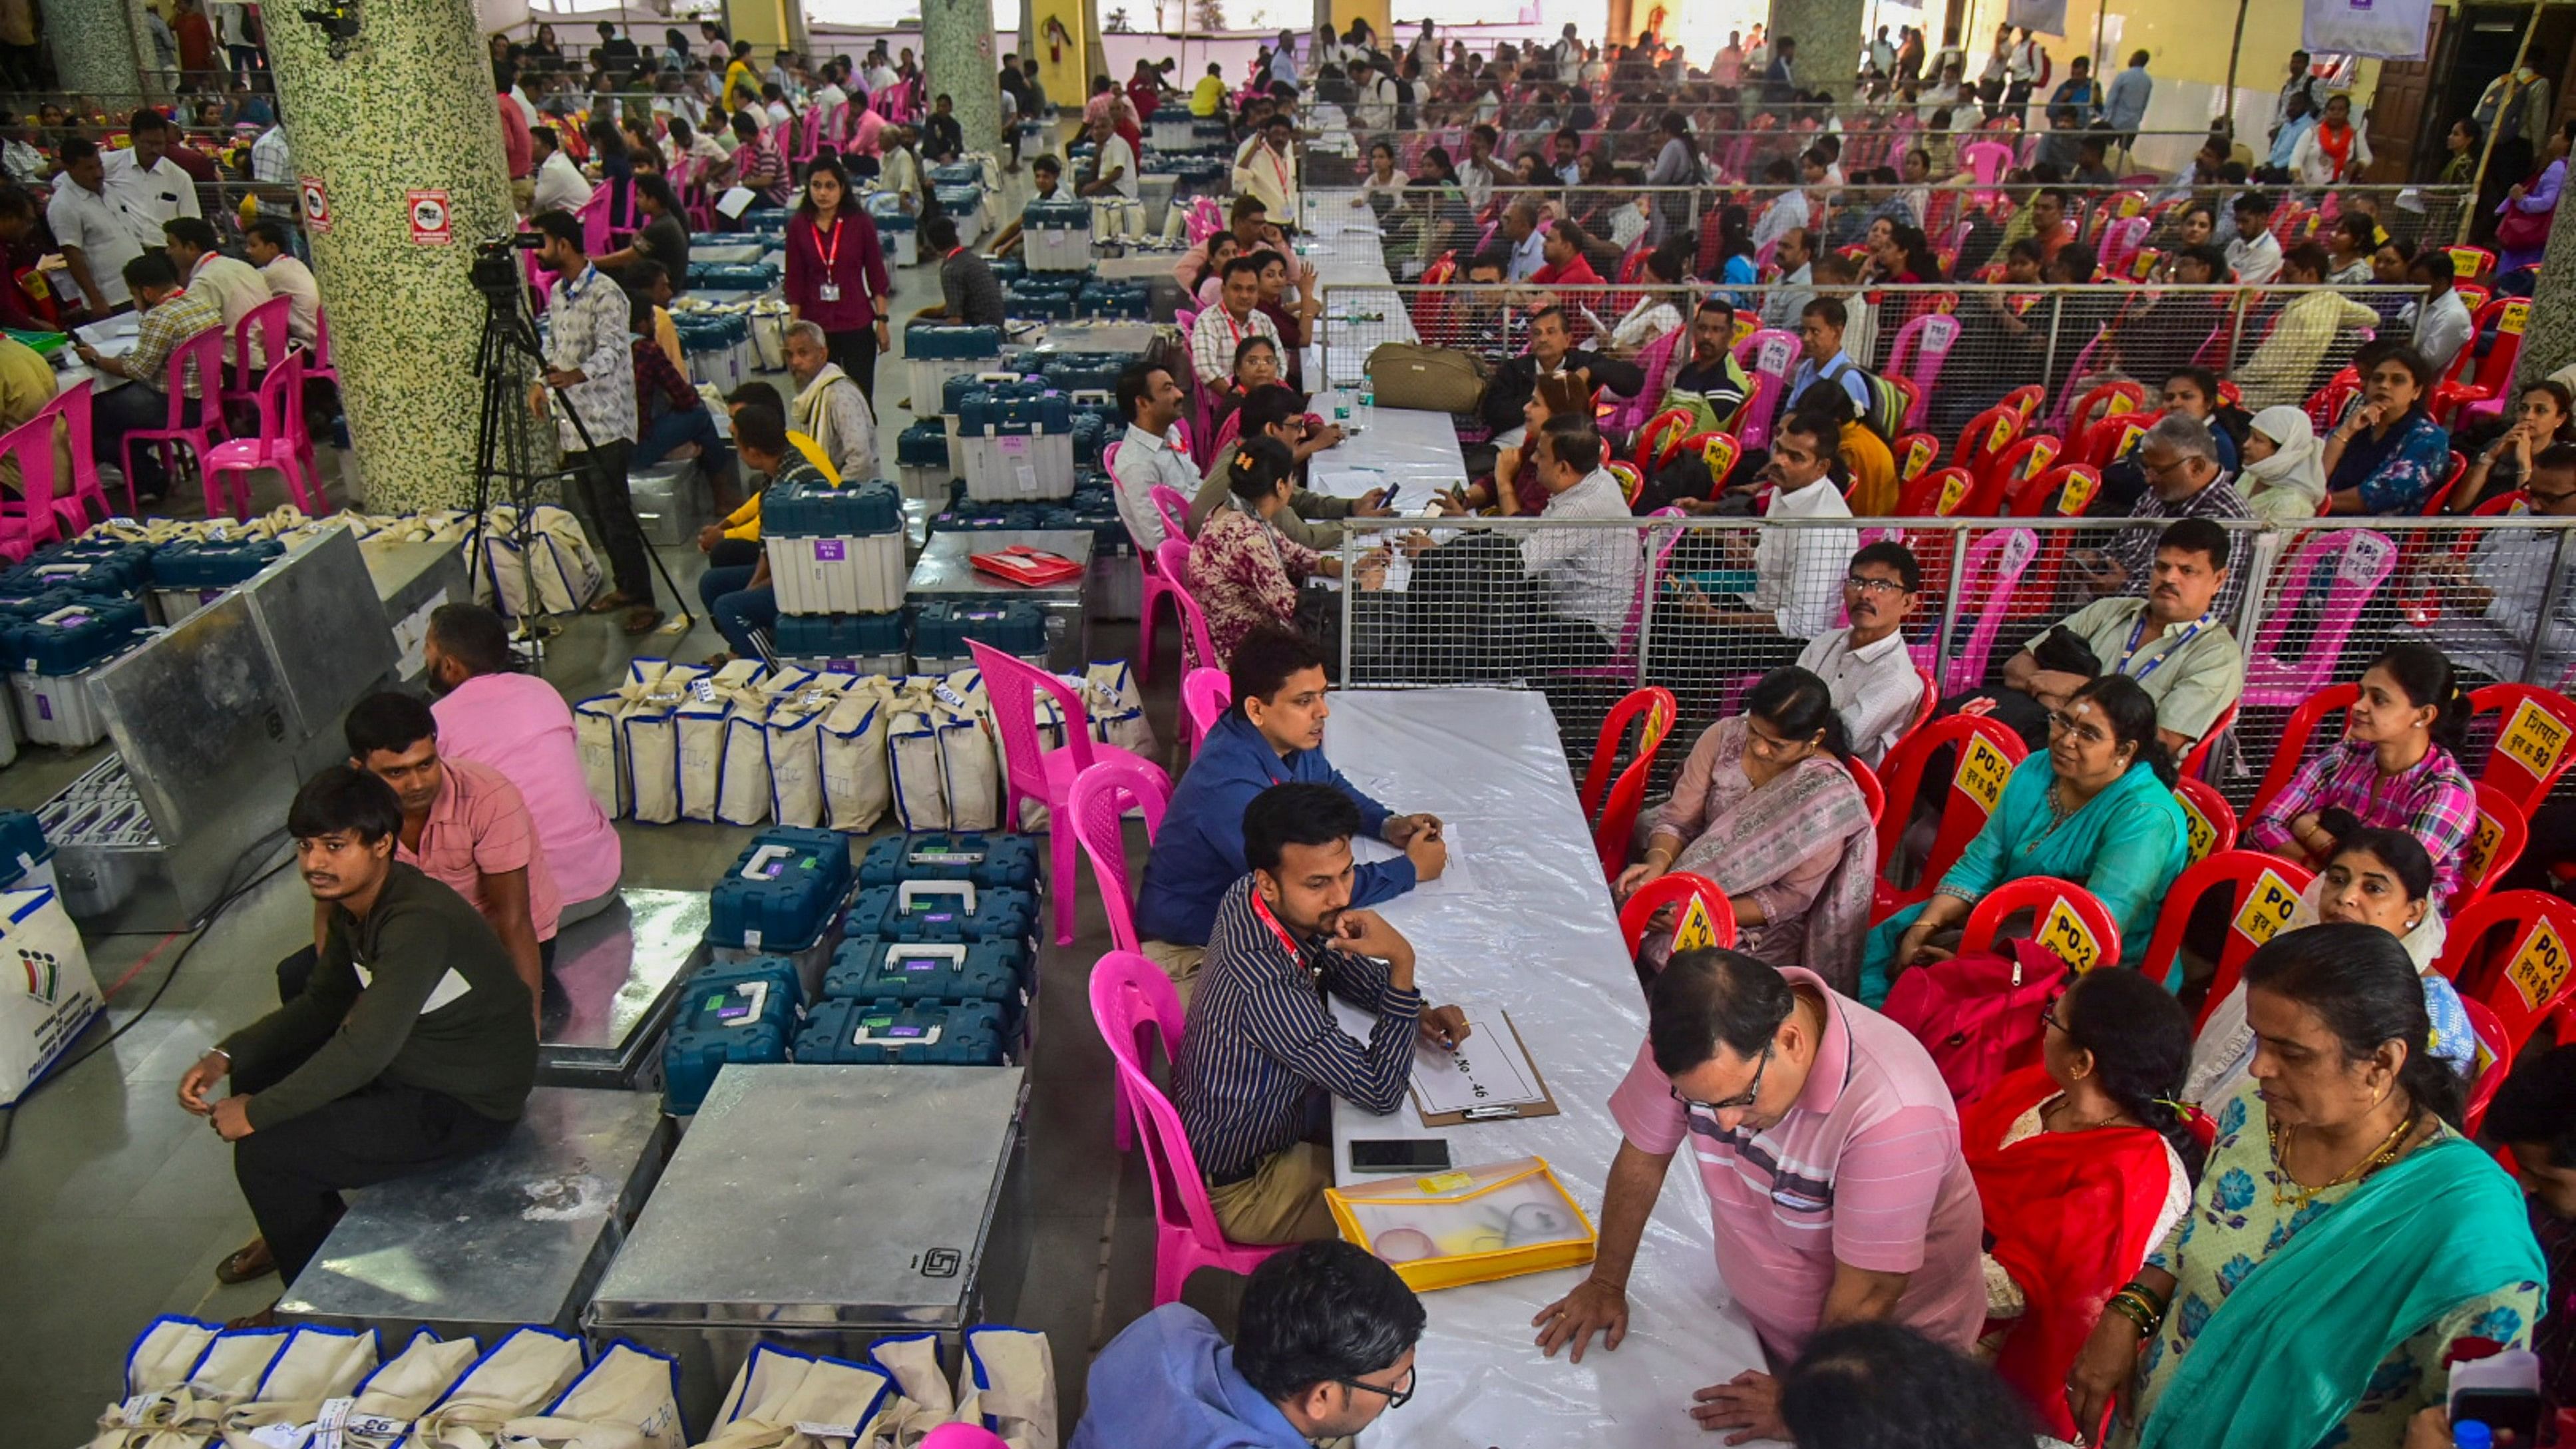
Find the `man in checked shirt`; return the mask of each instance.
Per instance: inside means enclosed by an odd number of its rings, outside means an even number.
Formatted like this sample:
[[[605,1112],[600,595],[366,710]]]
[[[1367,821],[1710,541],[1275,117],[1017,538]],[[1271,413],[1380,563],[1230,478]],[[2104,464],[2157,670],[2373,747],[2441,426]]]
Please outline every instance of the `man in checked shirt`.
[[[1452,1048],[1468,1034],[1464,1014],[1454,1005],[1424,1009],[1412,945],[1373,911],[1349,909],[1355,868],[1349,842],[1362,826],[1357,806],[1330,785],[1287,782],[1262,791],[1244,812],[1244,847],[1250,870],[1220,904],[1172,1075],[1174,1100],[1222,1230],[1237,1243],[1285,1243],[1334,1236],[1335,1228],[1321,1195],[1334,1177],[1328,1127],[1331,1096],[1340,1096],[1383,1116],[1402,1105],[1418,1039]],[[1376,1022],[1365,1042],[1342,1032],[1326,1000],[1327,993],[1375,1013]]]

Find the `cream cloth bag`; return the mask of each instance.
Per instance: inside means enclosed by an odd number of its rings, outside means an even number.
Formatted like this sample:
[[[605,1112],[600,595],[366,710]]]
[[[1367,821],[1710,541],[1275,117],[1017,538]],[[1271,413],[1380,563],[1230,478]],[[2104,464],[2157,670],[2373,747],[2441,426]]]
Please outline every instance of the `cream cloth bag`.
[[[823,762],[825,721],[857,681],[855,676],[814,674],[789,668],[772,677],[795,681],[774,698],[763,726],[769,779],[771,816],[780,824],[809,828],[823,826],[828,818]]]
[[[252,1399],[229,1409],[222,1422],[221,1443],[228,1449],[291,1449],[295,1434],[315,1424],[325,1401],[348,1395],[378,1367],[378,1342],[375,1332],[311,1327],[295,1329],[259,1384]]]
[[[496,1443],[503,1449],[682,1449],[684,1438],[677,1401],[677,1362],[622,1341],[615,1344],[542,1415],[517,1418],[502,1426]]]
[[[996,1325],[971,1329],[966,1334],[965,1362],[961,1370],[956,1420],[982,1424],[1015,1449],[1056,1449],[1059,1443],[1054,1365],[1045,1333]]]
[[[604,581],[602,568],[578,520],[567,509],[542,504],[530,514],[528,537],[520,539],[517,510],[501,506],[486,511],[482,542],[490,560],[470,556],[466,562],[475,580],[477,601],[489,604],[506,618],[518,618],[532,609],[527,590],[532,579],[536,590],[532,611],[545,614],[571,613],[585,607]],[[470,524],[461,531],[471,539]]]
[[[1156,735],[1144,711],[1142,697],[1129,663],[1122,661],[1093,662],[1080,682],[1094,740],[1123,748],[1143,759],[1152,760],[1157,748]]]
[[[911,833],[949,828],[945,765],[938,731],[947,714],[939,709],[900,706],[887,727],[887,747],[895,813],[902,828]]]
[[[933,1428],[956,1421],[956,1406],[949,1381],[940,1365],[937,1340],[929,1334],[881,1338],[870,1346],[870,1360],[893,1380],[896,1392],[879,1417],[878,1434],[870,1443],[883,1449],[915,1449]]]
[[[698,1449],[861,1449],[876,1442],[877,1427],[894,1396],[888,1376],[873,1367],[809,1357],[764,1344],[755,1347],[717,1416],[718,1428]]]
[[[824,718],[820,742],[822,777],[828,826],[836,831],[863,832],[871,829],[892,805],[893,790],[887,741],[894,708],[885,689],[887,682],[880,676],[854,682]]]
[[[367,1378],[351,1399],[326,1401],[321,1418],[323,1426],[339,1425],[340,1449],[390,1449],[407,1435],[416,1419],[443,1398],[480,1356],[479,1344],[469,1336],[443,1342],[425,1330],[416,1333],[403,1351]],[[311,1449],[332,1449],[319,1433]]]
[[[515,1330],[465,1372],[447,1394],[418,1421],[405,1449],[495,1449],[498,1431],[507,1421],[532,1414],[555,1400],[585,1367],[580,1340],[533,1327]]]
[[[186,1409],[183,1403],[188,1375],[222,1331],[216,1326],[180,1316],[167,1316],[154,1320],[137,1338],[127,1357],[125,1399],[106,1407],[99,1417],[90,1449],[124,1449],[140,1442],[149,1431],[173,1423]]]
[[[631,659],[624,683],[613,693],[585,698],[574,705],[578,751],[586,783],[595,800],[612,819],[625,817],[633,807],[621,721],[633,706],[649,694],[669,667],[665,659]]]
[[[690,694],[673,715],[678,755],[679,815],[686,820],[712,822],[717,819],[725,767],[724,758],[729,723],[737,710],[748,707],[757,711],[766,707],[759,687],[767,672],[759,660],[732,660],[712,674],[691,683]],[[766,815],[765,760],[761,810]]]
[[[671,824],[681,819],[681,765],[678,712],[697,692],[694,686],[710,674],[701,666],[669,663],[651,687],[627,708],[618,722],[627,762],[628,788],[633,818],[641,823]]]

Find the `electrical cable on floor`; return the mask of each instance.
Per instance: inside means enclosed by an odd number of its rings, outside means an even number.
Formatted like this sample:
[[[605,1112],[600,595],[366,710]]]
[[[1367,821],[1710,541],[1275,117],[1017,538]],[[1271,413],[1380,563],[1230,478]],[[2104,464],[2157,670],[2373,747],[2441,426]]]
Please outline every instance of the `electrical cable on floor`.
[[[141,1007],[124,1023],[76,1055],[58,1064],[24,1091],[14,1103],[0,1109],[0,1158],[5,1156],[16,1111],[44,1089],[61,1080],[82,1063],[106,1050],[150,1013],[173,982],[190,954],[208,935],[227,909],[294,861],[293,853],[220,897],[193,934],[172,959],[162,980]],[[138,962],[117,985],[131,981],[144,962]],[[146,962],[170,939],[166,937],[143,958]]]

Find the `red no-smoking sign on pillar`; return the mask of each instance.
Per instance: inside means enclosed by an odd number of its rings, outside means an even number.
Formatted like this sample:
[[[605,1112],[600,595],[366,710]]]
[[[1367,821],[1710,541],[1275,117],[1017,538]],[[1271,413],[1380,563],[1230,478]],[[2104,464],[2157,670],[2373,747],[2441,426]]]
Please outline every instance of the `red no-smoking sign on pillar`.
[[[448,192],[442,189],[409,189],[407,193],[407,213],[412,243],[419,245],[446,245],[452,242],[452,217],[449,206]]]
[[[300,205],[306,229],[315,234],[327,233],[331,227],[331,216],[324,183],[317,177],[304,176],[299,179]]]

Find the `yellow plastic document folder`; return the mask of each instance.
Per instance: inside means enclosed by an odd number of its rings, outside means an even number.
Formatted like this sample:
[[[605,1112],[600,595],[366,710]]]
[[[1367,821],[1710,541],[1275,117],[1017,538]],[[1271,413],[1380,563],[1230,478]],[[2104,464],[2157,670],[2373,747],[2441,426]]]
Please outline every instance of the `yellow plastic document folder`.
[[[1586,1264],[1595,1258],[1596,1229],[1541,1157],[1526,1158],[1355,1187],[1327,1189],[1326,1200],[1344,1238],[1392,1265],[1407,1284],[1418,1291],[1443,1288]]]

